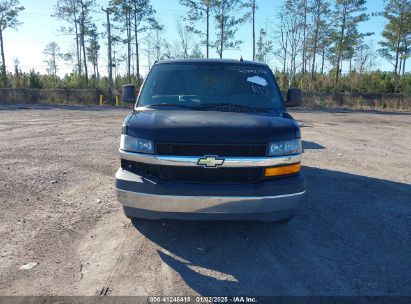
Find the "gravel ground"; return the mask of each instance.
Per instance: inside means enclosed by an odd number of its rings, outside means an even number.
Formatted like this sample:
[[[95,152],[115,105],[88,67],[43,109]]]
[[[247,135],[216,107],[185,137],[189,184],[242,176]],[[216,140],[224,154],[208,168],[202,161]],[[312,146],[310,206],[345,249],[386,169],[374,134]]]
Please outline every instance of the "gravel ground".
[[[117,153],[121,124],[127,110],[104,110],[74,107],[66,108],[52,107],[16,108],[2,106],[0,114],[0,295],[95,295],[101,292],[113,295],[324,295],[411,295],[411,113],[385,113],[334,111],[298,111],[293,114],[301,122],[305,142],[304,169],[309,188],[306,203],[294,219],[287,224],[246,222],[220,222],[136,221],[132,223],[123,216],[114,194],[114,175],[119,165]],[[31,262],[38,264],[30,270],[20,270],[21,266]]]

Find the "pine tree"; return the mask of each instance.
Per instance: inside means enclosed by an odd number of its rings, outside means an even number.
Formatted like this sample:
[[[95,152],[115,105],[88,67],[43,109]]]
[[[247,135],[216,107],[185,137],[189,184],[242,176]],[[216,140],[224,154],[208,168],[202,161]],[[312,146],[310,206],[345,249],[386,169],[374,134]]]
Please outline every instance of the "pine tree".
[[[298,65],[297,61],[304,47],[304,18],[300,11],[301,0],[297,1],[291,0],[287,0],[285,4],[286,14],[287,33],[288,45],[288,55],[290,63],[289,64],[290,78],[292,85],[296,85],[296,77]]]
[[[82,73],[82,57],[80,47],[80,41],[79,18],[80,13],[79,8],[76,0],[57,0],[56,4],[54,8],[54,12],[52,16],[60,20],[67,22],[68,26],[61,26],[59,31],[67,35],[74,35],[76,44],[75,56],[77,60],[77,71],[80,76]]]
[[[58,60],[60,56],[60,48],[56,41],[52,41],[46,45],[46,47],[43,52],[46,58],[45,62],[48,66],[47,70],[48,74],[52,76],[55,80],[57,79],[58,65],[57,67]]]
[[[140,40],[143,33],[152,30],[161,29],[155,17],[156,12],[152,6],[149,0],[110,0],[110,8],[114,11],[115,19],[120,25],[120,30],[126,33],[126,37],[123,41],[127,44],[127,72],[130,83],[131,81],[131,63],[132,49],[134,46],[136,65],[136,75],[139,80],[140,78]]]
[[[91,13],[96,4],[95,0],[57,0],[53,16],[68,23],[68,27],[61,27],[60,31],[68,35],[75,34],[76,48],[77,66],[78,74],[82,75],[84,70],[84,72],[86,87],[88,84],[88,72],[86,42],[89,29],[92,23],[92,18]]]
[[[90,27],[92,23],[91,18],[91,12],[92,10],[95,6],[95,0],[77,0],[80,7],[80,16],[79,20],[80,36],[80,44],[83,54],[83,62],[85,74],[86,85],[88,85],[88,70],[86,48],[86,37],[89,31],[89,27]]]
[[[26,9],[22,6],[20,6],[19,0],[1,0],[0,3],[0,44],[2,64],[1,68],[2,80],[3,84],[7,86],[8,81],[7,80],[7,74],[5,58],[4,35],[4,31],[8,28],[15,29],[22,24],[18,19],[19,13]]]
[[[330,7],[330,0],[311,0],[310,3],[311,8],[312,30],[311,36],[308,43],[311,54],[312,60],[311,73],[311,77],[313,80],[316,72],[316,60],[319,50],[322,54],[322,50],[321,46],[322,44],[329,34],[329,23],[328,18],[331,12]]]
[[[206,46],[206,57],[209,58],[210,38],[210,19],[213,13],[213,8],[215,4],[215,0],[180,0],[180,4],[188,8],[187,16],[185,18],[189,23],[187,29],[205,39],[202,43]],[[205,22],[206,27],[204,31],[198,28],[198,22]]]
[[[267,63],[267,56],[273,49],[273,45],[271,41],[267,40],[267,34],[266,30],[262,29],[260,29],[259,36],[257,43],[257,50],[255,60],[261,62]]]
[[[224,50],[232,49],[237,47],[243,42],[234,38],[238,29],[238,25],[243,21],[235,17],[233,14],[239,3],[239,0],[216,0],[214,9],[215,11],[216,26],[217,32],[217,40],[213,44],[214,48],[215,47],[220,58],[223,58],[223,54]]]
[[[246,0],[242,2],[241,7],[242,8],[247,10],[247,11],[243,18],[244,21],[249,21],[252,23],[253,51],[253,62],[256,58],[256,33],[255,35],[256,12],[258,8],[258,5],[256,4],[256,0]]]
[[[386,0],[385,10],[384,10],[383,15],[388,21],[382,34],[384,40],[378,43],[383,47],[378,51],[382,56],[394,65],[394,74],[396,75],[401,74],[401,70],[405,73],[405,65],[410,53],[411,37],[411,0]]]
[[[97,32],[97,28],[95,24],[90,25],[89,34],[88,32],[89,39],[87,49],[87,56],[90,62],[92,63],[93,67],[93,72],[94,84],[96,81],[99,77],[99,72],[98,67],[100,47],[99,40],[99,33]]]
[[[286,14],[285,1],[282,7],[281,7],[276,16],[278,21],[279,22],[275,28],[274,33],[277,44],[278,47],[274,50],[274,54],[282,63],[282,72],[284,76],[287,72],[287,64],[289,44],[288,27],[288,16],[287,12]]]
[[[332,35],[334,46],[331,53],[336,55],[331,56],[333,62],[334,62],[336,74],[335,83],[337,87],[341,73],[342,62],[346,59],[352,59],[354,55],[354,48],[362,43],[363,36],[369,35],[369,33],[365,34],[359,33],[358,27],[359,23],[369,20],[369,15],[363,12],[367,11],[365,6],[366,2],[365,0],[336,0],[334,14],[333,12],[334,26],[334,31]]]

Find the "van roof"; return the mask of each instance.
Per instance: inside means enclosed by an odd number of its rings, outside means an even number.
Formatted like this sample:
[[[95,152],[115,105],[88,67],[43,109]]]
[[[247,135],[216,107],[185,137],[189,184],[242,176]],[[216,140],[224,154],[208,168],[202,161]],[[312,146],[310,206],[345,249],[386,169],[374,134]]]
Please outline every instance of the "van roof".
[[[189,59],[181,59],[165,60],[156,62],[156,64],[160,64],[181,63],[214,63],[231,64],[252,65],[264,66],[264,67],[268,66],[264,63],[251,61],[242,60],[244,61],[232,59],[218,59],[212,58],[214,59],[196,58],[191,58]]]

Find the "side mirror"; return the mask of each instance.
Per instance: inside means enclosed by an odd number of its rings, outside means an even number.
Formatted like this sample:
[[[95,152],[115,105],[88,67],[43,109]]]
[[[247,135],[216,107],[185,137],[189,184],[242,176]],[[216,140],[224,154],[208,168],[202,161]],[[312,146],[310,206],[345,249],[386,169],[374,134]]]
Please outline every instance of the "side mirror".
[[[301,90],[297,88],[290,88],[287,93],[287,97],[286,104],[287,107],[295,107],[302,106],[303,102],[303,95]]]
[[[125,103],[133,103],[133,105],[136,101],[135,85],[131,85],[124,85],[122,89],[122,101]]]

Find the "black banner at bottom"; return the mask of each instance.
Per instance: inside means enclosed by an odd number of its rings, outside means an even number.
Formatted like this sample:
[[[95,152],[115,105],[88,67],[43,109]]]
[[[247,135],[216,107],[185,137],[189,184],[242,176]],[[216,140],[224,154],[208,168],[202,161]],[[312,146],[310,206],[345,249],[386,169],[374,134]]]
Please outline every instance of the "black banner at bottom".
[[[0,304],[97,304],[101,303],[106,304],[136,304],[145,303],[149,304],[154,303],[263,303],[286,304],[344,304],[411,304],[411,296],[265,296],[261,297],[245,296],[138,296],[134,297],[118,296],[95,297],[87,296],[69,296],[65,297],[49,296],[28,296],[24,297],[20,296],[0,296]]]

